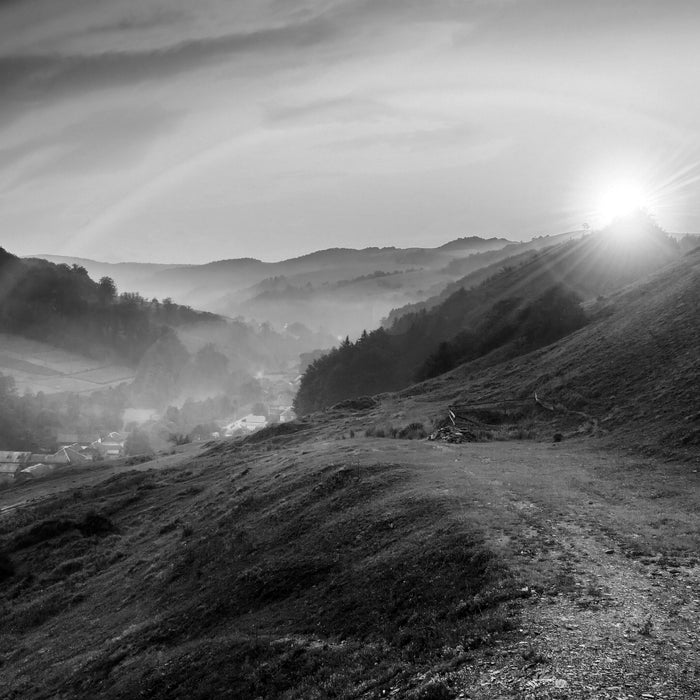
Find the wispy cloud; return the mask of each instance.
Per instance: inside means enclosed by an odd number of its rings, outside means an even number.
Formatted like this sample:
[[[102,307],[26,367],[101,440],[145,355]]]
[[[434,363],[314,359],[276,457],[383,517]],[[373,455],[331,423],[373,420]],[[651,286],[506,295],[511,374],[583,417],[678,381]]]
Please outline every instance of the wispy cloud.
[[[700,105],[692,68],[700,59],[696,37],[700,27],[696,2],[635,0],[337,0],[47,0],[0,2],[0,197],[0,224],[11,248],[39,238],[72,247],[64,253],[106,249],[104,242],[118,233],[145,257],[154,257],[171,235],[183,252],[191,232],[216,243],[216,254],[268,256],[291,237],[349,245],[361,234],[426,237],[425,242],[470,228],[515,236],[543,232],[561,221],[551,212],[576,211],[565,199],[569,179],[584,180],[613,161],[641,163],[653,151],[683,152],[686,166],[697,160]],[[206,258],[215,254],[200,244],[186,253]]]
[[[165,137],[181,116],[153,105],[149,107],[142,105],[138,109],[127,107],[107,112],[94,112],[68,125],[22,141],[0,150],[0,183],[3,190],[18,186],[22,183],[39,178],[50,179],[55,176],[88,175],[92,172],[102,172],[106,169],[116,170],[133,165],[145,156],[149,145],[155,139]]]

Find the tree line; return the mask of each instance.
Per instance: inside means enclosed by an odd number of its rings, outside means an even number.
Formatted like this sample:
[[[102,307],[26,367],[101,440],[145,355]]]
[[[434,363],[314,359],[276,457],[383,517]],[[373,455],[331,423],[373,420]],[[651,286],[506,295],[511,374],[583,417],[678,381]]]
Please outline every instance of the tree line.
[[[293,406],[299,416],[322,409],[349,398],[401,389],[415,382],[437,376],[463,363],[483,356],[502,347],[510,357],[550,343],[584,325],[586,321],[579,296],[562,284],[552,286],[533,301],[520,297],[509,297],[498,301],[480,314],[473,314],[474,294],[460,289],[436,308],[404,317],[389,330],[381,328],[370,333],[364,332],[355,343],[346,338],[338,347],[308,364]]]
[[[92,358],[109,360],[136,367],[148,348],[170,327],[205,320],[217,320],[217,316],[173,303],[171,299],[146,299],[136,293],[118,293],[112,278],[103,277],[98,283],[91,279],[85,269],[78,265],[56,264],[37,259],[22,260],[0,248],[0,332],[11,333],[54,345]]]

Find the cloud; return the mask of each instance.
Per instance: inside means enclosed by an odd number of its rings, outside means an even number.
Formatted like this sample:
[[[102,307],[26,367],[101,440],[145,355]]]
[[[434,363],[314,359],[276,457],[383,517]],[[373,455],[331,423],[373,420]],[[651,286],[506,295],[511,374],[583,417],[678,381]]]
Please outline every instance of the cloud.
[[[0,150],[0,176],[3,172],[13,186],[38,178],[49,178],[56,175],[66,176],[74,173],[89,176],[91,172],[115,171],[132,166],[144,157],[154,140],[169,133],[182,116],[155,105],[137,107],[125,107],[107,111],[99,110],[78,118],[70,124],[18,142]]]
[[[293,125],[298,125],[326,123],[344,123],[372,121],[397,116],[396,111],[377,99],[368,98],[351,95],[342,95],[334,98],[298,101],[294,104],[279,100],[266,104],[264,108],[265,121],[267,125],[279,128],[287,128]]]
[[[649,147],[684,147],[700,116],[700,104],[690,67],[697,63],[698,15],[690,2],[535,0],[234,0],[34,0],[0,5],[0,176],[13,195],[4,198],[0,222],[22,244],[27,231],[70,244],[73,252],[101,247],[119,233],[119,247],[126,238],[147,257],[160,255],[150,236],[156,230],[185,256],[217,239],[217,254],[229,255],[261,232],[280,242],[291,228],[308,239],[335,235],[334,244],[348,245],[363,225],[365,238],[380,229],[419,239],[433,224],[445,234],[457,225],[462,233],[472,225],[497,229],[526,217],[539,232],[546,231],[570,176],[594,167],[612,151],[624,159]]]
[[[6,94],[13,92],[21,97],[28,93],[45,98],[57,93],[136,83],[151,80],[159,80],[180,72],[197,70],[214,62],[238,54],[263,54],[267,56],[295,49],[309,48],[331,39],[334,28],[323,20],[314,19],[302,24],[186,42],[158,51],[137,51],[104,53],[91,56],[70,55],[64,56],[25,55],[0,57],[0,91]]]

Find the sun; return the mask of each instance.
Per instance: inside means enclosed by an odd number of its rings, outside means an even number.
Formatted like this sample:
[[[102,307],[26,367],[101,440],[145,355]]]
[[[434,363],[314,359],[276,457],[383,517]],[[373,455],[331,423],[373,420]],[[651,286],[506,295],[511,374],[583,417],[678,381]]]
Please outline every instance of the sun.
[[[619,180],[611,183],[601,191],[596,208],[597,217],[604,227],[617,220],[631,216],[639,212],[649,212],[651,207],[650,197],[642,185],[632,180]]]

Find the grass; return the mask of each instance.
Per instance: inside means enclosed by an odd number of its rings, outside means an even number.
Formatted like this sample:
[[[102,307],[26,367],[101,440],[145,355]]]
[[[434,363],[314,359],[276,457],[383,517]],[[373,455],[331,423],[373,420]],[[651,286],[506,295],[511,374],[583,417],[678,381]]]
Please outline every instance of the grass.
[[[388,424],[371,425],[365,429],[365,437],[371,437],[399,439],[418,440],[427,438],[429,434],[423,423],[415,421],[399,428],[390,423]]]
[[[66,391],[84,392],[93,391],[133,379],[134,372],[128,368],[116,365],[109,365],[66,351],[60,350],[50,345],[12,335],[0,334],[0,341],[3,351],[0,355],[0,371],[15,378],[19,389],[49,394]]]
[[[674,496],[674,517],[659,521],[659,498],[653,498],[653,533],[639,510],[639,498],[622,517],[620,494],[659,485],[658,476],[630,461],[592,466],[567,442],[560,446],[510,443],[451,446],[368,439],[341,441],[338,435],[362,424],[338,417],[333,425],[269,435],[263,440],[220,442],[175,469],[132,471],[8,514],[0,523],[0,548],[10,560],[12,573],[0,582],[0,650],[7,687],[19,697],[287,698],[453,697],[452,674],[519,635],[521,598],[537,600],[564,593],[592,610],[610,603],[594,584],[581,589],[570,553],[550,523],[581,517],[590,501],[603,504],[595,527],[622,542],[624,532],[642,535],[635,548],[649,542],[670,553],[679,539],[677,499],[688,490],[663,465],[664,491]],[[413,431],[417,412],[400,416],[392,409],[383,425]],[[530,665],[543,663],[534,647],[522,659]],[[689,529],[683,545],[691,548],[696,536]],[[33,651],[47,649],[40,659]]]
[[[435,662],[444,663],[446,648],[459,657],[467,649],[489,644],[515,624],[507,605],[518,597],[518,586],[505,565],[492,553],[448,497],[414,492],[415,473],[400,464],[359,464],[308,457],[288,463],[268,453],[262,442],[241,467],[232,454],[223,470],[214,452],[204,460],[211,472],[194,469],[156,473],[128,473],[81,492],[79,498],[63,496],[17,516],[0,531],[0,547],[12,551],[13,574],[0,585],[0,608],[8,632],[32,645],[53,629],[61,629],[62,654],[91,649],[84,663],[71,662],[71,674],[43,674],[42,694],[78,697],[145,697],[192,698],[223,697],[348,698],[364,692],[373,697],[398,685],[406,697],[448,697],[445,682],[426,675]],[[122,637],[127,622],[140,621],[138,634]],[[0,634],[0,655],[11,639]]]

